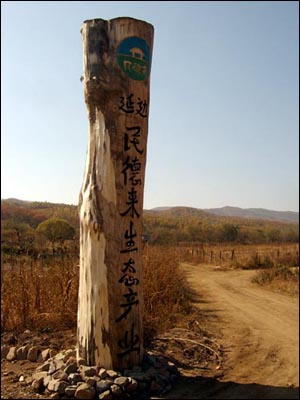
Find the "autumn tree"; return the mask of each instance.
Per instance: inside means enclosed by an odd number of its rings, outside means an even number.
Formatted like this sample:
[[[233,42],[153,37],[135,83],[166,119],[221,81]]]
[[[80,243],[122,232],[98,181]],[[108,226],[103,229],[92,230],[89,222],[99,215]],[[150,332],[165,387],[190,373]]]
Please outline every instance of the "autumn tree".
[[[62,219],[56,218],[52,218],[43,222],[37,227],[37,231],[45,236],[51,243],[53,249],[56,242],[63,244],[65,240],[69,240],[73,238],[75,234],[75,230],[73,226],[72,226],[66,221]]]
[[[237,240],[240,228],[239,225],[234,224],[230,223],[224,223],[221,230],[221,240],[227,242],[234,242]]]
[[[36,236],[36,231],[29,225],[25,223],[18,222],[11,220],[6,220],[1,222],[1,248],[4,252],[15,253],[24,253],[33,250],[33,248]]]

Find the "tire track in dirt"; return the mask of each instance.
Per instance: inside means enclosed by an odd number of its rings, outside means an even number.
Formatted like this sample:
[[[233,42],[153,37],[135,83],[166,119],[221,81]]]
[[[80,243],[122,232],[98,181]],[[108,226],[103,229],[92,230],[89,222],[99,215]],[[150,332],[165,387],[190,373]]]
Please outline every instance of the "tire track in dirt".
[[[226,372],[226,379],[244,383],[253,382],[266,385],[299,385],[299,304],[298,299],[258,287],[250,281],[256,272],[239,270],[233,271],[224,271],[216,269],[209,265],[191,266],[184,266],[189,282],[194,290],[207,301],[203,306],[200,302],[198,306],[214,313],[217,319],[211,324],[215,334],[220,338],[227,353],[228,370]]]
[[[165,398],[172,399],[198,399],[202,398],[229,399],[295,399],[299,397],[299,299],[278,293],[259,287],[250,281],[257,271],[239,270],[224,270],[208,265],[195,265],[183,264],[181,267],[185,273],[189,284],[195,295],[195,306],[199,308],[207,323],[207,327],[224,349],[224,375],[216,380],[203,382],[200,377],[189,380],[185,387],[179,387]]]

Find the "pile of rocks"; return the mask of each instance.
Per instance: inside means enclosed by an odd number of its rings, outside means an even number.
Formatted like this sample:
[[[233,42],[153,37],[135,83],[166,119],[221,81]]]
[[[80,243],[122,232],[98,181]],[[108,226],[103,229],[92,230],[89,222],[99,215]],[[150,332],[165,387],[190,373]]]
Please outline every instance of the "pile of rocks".
[[[2,356],[7,352],[6,359],[10,361],[25,359],[42,363],[33,375],[31,384],[34,391],[48,396],[48,398],[61,399],[71,398],[80,399],[107,399],[111,400],[116,399],[149,399],[151,395],[160,395],[170,390],[172,386],[178,379],[179,373],[174,364],[160,356],[156,356],[151,353],[145,355],[142,365],[134,367],[130,370],[125,370],[121,372],[106,369],[95,366],[87,366],[84,360],[76,357],[76,350],[72,349],[62,351],[56,354],[50,349],[41,350],[38,346],[24,346],[17,349],[18,348],[1,349]]]

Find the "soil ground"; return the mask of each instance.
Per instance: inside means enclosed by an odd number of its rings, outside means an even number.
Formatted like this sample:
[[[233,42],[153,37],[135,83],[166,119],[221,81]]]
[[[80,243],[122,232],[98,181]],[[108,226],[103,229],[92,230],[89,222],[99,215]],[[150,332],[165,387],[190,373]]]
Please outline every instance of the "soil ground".
[[[185,263],[182,267],[186,273],[188,281],[195,293],[196,304],[205,320],[213,337],[220,343],[224,351],[224,358],[222,368],[222,377],[206,379],[196,374],[192,377],[183,375],[181,384],[177,385],[164,399],[203,399],[207,398],[218,399],[299,399],[299,297],[292,297],[259,287],[250,281],[257,271],[233,270],[227,270],[209,265],[201,265],[193,266]]]
[[[227,270],[209,265],[195,265],[183,264],[182,268],[185,272],[192,291],[193,301],[198,311],[187,326],[174,329],[155,339],[148,350],[156,354],[163,354],[177,365],[181,375],[177,384],[166,394],[152,399],[287,399],[299,399],[299,307],[298,298],[276,293],[250,282],[256,271]],[[25,386],[19,380],[20,375],[29,376],[35,371],[37,364],[26,361],[12,363],[1,361],[1,398],[29,399],[46,398],[33,392],[30,385]],[[2,334],[2,343],[20,346],[26,343],[38,344],[58,349],[68,349],[76,344],[76,332],[71,330],[60,332],[32,332],[19,335]]]

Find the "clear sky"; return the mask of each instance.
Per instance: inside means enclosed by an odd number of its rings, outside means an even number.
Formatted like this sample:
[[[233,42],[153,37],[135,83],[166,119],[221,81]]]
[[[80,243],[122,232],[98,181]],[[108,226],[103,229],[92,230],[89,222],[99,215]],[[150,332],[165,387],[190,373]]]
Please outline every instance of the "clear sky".
[[[109,19],[122,16],[127,16],[147,21],[155,27],[151,77],[150,106],[144,208],[148,209],[160,206],[187,206],[199,208],[221,207],[226,205],[248,208],[256,207],[277,210],[299,211],[299,2],[285,1],[250,2],[160,1],[80,1],[74,2],[56,1],[24,2],[2,1],[1,6],[1,93],[2,103],[1,198],[14,197],[18,199],[77,204],[84,173],[88,136],[88,124],[82,85],[82,48],[80,28],[84,20],[96,18]]]

